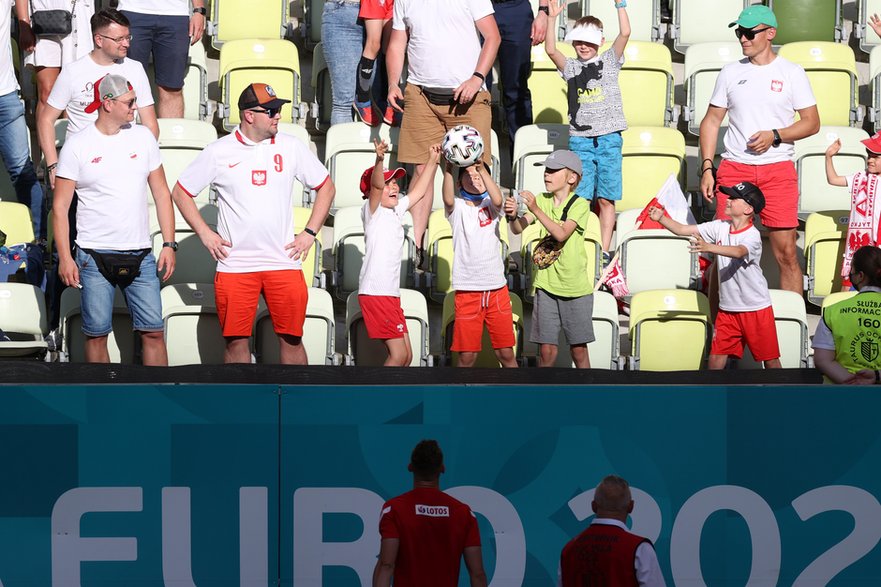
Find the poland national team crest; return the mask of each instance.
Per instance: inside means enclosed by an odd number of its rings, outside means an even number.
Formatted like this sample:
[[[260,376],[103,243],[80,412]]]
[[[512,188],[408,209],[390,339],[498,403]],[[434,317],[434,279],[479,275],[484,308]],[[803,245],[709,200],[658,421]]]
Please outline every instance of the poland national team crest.
[[[252,184],[256,186],[262,186],[266,184],[267,178],[267,174],[265,170],[252,170]]]
[[[771,91],[775,92],[779,92],[778,93],[783,91],[783,81],[779,80],[772,80],[771,83]]]

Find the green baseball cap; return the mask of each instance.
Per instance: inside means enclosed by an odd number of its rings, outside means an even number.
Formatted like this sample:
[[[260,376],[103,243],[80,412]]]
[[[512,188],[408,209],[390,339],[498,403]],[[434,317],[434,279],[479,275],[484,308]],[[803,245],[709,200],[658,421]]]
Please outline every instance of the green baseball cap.
[[[740,26],[747,29],[751,29],[761,24],[767,25],[771,27],[777,28],[777,19],[773,12],[768,6],[762,5],[751,5],[743,10],[736,21],[729,24],[729,27]]]

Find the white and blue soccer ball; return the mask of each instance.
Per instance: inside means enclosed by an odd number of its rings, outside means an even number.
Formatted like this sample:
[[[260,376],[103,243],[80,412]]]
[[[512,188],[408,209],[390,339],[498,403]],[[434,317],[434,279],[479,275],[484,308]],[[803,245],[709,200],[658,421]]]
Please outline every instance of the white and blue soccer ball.
[[[458,125],[447,131],[442,142],[442,150],[446,160],[459,167],[467,167],[479,161],[484,151],[484,142],[478,130],[468,125]]]

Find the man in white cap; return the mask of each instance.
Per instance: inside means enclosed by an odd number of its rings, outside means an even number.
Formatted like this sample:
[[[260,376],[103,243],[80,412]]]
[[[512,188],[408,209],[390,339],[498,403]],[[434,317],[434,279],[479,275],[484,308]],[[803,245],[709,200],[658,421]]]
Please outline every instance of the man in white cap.
[[[173,199],[183,216],[218,263],[215,284],[216,304],[226,346],[225,363],[250,363],[250,336],[259,298],[262,292],[280,345],[280,357],[283,364],[307,364],[307,357],[302,342],[308,291],[301,266],[332,205],[335,189],[327,170],[306,145],[294,137],[277,131],[281,108],[290,101],[278,98],[271,86],[255,82],[244,89],[238,101],[242,122],[232,133],[207,146],[180,176],[173,190]],[[295,180],[318,193],[309,219],[301,234],[294,234],[292,187]],[[213,185],[218,192],[219,233],[212,230],[202,218],[192,198],[209,185]]]
[[[134,329],[140,333],[144,365],[168,365],[157,271],[167,280],[175,270],[174,213],[156,139],[146,127],[132,124],[138,98],[131,84],[121,76],[110,74],[94,82],[93,100],[86,110],[97,111],[97,120],[67,140],[59,161],[53,207],[53,224],[59,259],[59,277],[65,285],[82,288],[82,330],[87,336],[85,354],[87,362],[108,363],[107,335],[112,331],[112,313],[115,287],[121,287],[132,317]],[[164,241],[158,262],[154,259],[149,232],[146,188],[148,184],[152,193]],[[76,249],[71,254],[68,214],[75,188],[78,194]]]
[[[725,219],[726,195],[718,190],[719,185],[731,186],[746,181],[753,183],[764,193],[767,204],[760,216],[769,237],[771,248],[780,269],[780,288],[802,293],[802,274],[796,255],[796,229],[798,225],[798,179],[793,161],[794,142],[819,132],[820,119],[808,78],[802,68],[775,54],[771,46],[777,30],[777,18],[767,5],[752,5],[742,11],[737,20],[730,24],[741,44],[744,59],[727,65],[721,70],[706,114],[700,125],[701,191],[708,203],[716,199],[716,218]],[[730,123],[724,137],[725,148],[719,170],[713,169],[719,129],[726,114]]]

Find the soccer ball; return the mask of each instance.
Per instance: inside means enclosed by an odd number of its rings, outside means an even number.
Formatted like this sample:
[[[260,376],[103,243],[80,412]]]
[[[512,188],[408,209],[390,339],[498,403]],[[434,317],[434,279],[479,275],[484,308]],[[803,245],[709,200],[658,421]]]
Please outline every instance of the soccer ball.
[[[470,126],[464,125],[458,125],[446,132],[442,142],[442,151],[447,161],[459,167],[467,167],[479,161],[484,151],[484,142],[478,130]]]

